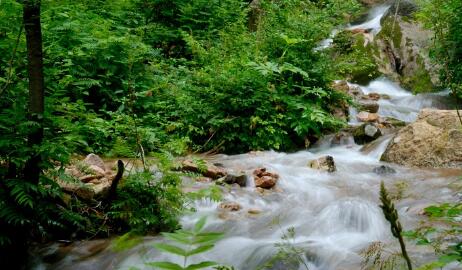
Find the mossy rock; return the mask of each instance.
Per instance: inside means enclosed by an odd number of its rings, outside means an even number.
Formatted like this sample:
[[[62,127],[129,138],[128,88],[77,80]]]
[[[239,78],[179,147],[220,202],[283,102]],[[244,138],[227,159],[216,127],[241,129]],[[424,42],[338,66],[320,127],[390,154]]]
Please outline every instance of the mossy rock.
[[[336,65],[335,67],[337,72],[345,78],[353,82],[363,84],[368,82],[379,76],[380,76],[377,65],[374,60],[374,48],[370,43],[365,46],[366,40],[362,34],[354,34],[349,31],[343,31],[338,34],[334,40],[334,57]]]

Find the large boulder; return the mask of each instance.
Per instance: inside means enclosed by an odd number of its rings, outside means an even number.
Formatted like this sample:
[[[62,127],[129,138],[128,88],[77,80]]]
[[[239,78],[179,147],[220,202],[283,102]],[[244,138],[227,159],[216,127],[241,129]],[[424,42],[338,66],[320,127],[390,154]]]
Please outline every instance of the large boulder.
[[[418,22],[406,16],[415,11],[415,5],[410,1],[401,0],[399,6],[398,15],[395,19],[395,8],[398,4],[394,4],[387,14],[381,20],[382,29],[379,34],[375,37],[374,42],[375,52],[374,56],[380,72],[390,78],[398,82],[407,89],[417,92],[429,92],[439,85],[439,67],[432,62],[429,56],[429,51],[432,45],[432,39],[433,33],[425,28]]]
[[[104,198],[107,195],[113,180],[115,176],[115,172],[106,168],[103,160],[98,156],[94,154],[90,154],[83,160],[75,163],[66,168],[64,172],[64,176],[62,179],[58,179],[57,182],[66,193],[73,194],[84,200],[88,200]]]
[[[418,119],[413,123],[408,125],[400,130],[391,141],[381,158],[381,160],[414,167],[438,167],[445,168],[462,167],[462,126],[455,110],[443,110],[425,109],[420,112]]]

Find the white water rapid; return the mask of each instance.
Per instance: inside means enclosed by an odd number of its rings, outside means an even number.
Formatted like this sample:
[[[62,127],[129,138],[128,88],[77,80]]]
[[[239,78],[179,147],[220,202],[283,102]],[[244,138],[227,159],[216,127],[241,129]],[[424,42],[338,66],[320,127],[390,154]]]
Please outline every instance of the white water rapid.
[[[224,155],[216,156],[213,161],[219,162],[227,168],[245,171],[249,176],[256,167],[264,167],[281,175],[276,190],[263,195],[256,191],[252,178],[250,177],[246,188],[232,188],[224,192],[224,201],[239,203],[243,208],[236,212],[224,212],[218,207],[219,203],[208,200],[197,201],[194,206],[198,210],[181,218],[184,229],[192,228],[200,217],[207,216],[206,230],[215,231],[224,231],[226,235],[213,250],[207,253],[191,258],[190,263],[211,260],[234,266],[236,270],[256,270],[279,251],[275,244],[280,243],[283,233],[292,226],[295,230],[295,236],[290,242],[303,250],[302,257],[310,270],[359,270],[363,258],[359,253],[377,240],[391,245],[390,249],[397,251],[398,244],[391,234],[378,205],[379,184],[382,179],[393,192],[400,185],[405,185],[401,199],[396,204],[404,228],[410,229],[417,225],[421,217],[419,213],[427,205],[441,202],[454,201],[457,195],[447,187],[449,182],[456,181],[458,173],[450,170],[415,170],[380,162],[379,158],[390,138],[385,137],[369,154],[361,153],[361,147],[349,141],[335,147],[320,147],[316,149],[289,154],[271,151],[229,156]],[[81,270],[98,269],[128,269],[133,266],[139,269],[152,269],[144,263],[164,260],[182,263],[179,257],[162,253],[152,247],[152,243],[164,240],[160,237],[146,237],[139,246],[123,252],[114,252],[109,248],[87,260],[76,260],[69,254],[66,259],[45,269],[77,269]],[[333,156],[337,166],[337,172],[329,173],[308,168],[306,162],[325,155]],[[432,259],[429,251],[409,246],[413,258],[424,260]],[[381,165],[386,165],[395,169],[397,173],[383,176],[374,173],[373,169]],[[287,266],[275,264],[271,269],[289,270]],[[194,183],[195,188],[206,187],[205,183]],[[304,264],[289,269],[306,269]]]
[[[322,40],[314,50],[319,51],[329,48],[331,46],[336,35],[344,28],[348,30],[355,30],[357,29],[368,30],[372,37],[376,35],[380,32],[381,28],[381,20],[390,7],[390,5],[380,5],[370,9],[364,22],[361,22],[357,24],[350,24],[344,27],[340,27],[339,29],[335,29],[332,31],[327,39]]]
[[[349,83],[350,86],[356,86],[360,88],[364,94],[376,93],[382,95],[382,98],[378,101],[379,107],[378,114],[383,117],[390,117],[407,122],[411,122],[415,121],[420,110],[424,108],[431,108],[446,109],[450,106],[451,102],[449,98],[449,91],[447,90],[435,93],[427,93],[415,95],[403,89],[399,85],[384,77],[382,77],[370,82],[368,86],[363,86]],[[350,116],[349,124],[354,125],[359,123],[356,118],[357,110],[353,107],[351,107],[349,112]]]

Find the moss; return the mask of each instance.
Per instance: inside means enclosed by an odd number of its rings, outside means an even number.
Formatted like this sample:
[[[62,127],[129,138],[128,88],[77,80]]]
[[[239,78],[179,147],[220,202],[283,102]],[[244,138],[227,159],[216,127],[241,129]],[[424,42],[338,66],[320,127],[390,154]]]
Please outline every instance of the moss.
[[[399,23],[398,19],[394,25],[394,18],[390,16],[383,20],[382,24],[382,28],[381,32],[377,36],[378,38],[387,39],[392,41],[395,48],[400,48],[403,35],[399,24]]]
[[[421,93],[434,91],[435,87],[431,81],[431,77],[429,73],[426,69],[423,61],[421,57],[417,55],[416,61],[418,68],[414,71],[412,76],[407,76],[402,79],[403,86],[408,89],[412,90],[415,93]]]
[[[378,67],[374,60],[374,53],[379,53],[374,46],[369,45],[364,46],[366,40],[362,34],[353,34],[348,31],[339,32],[338,38],[334,40],[334,57],[336,65],[335,69],[338,74],[356,83],[366,83],[379,76]]]

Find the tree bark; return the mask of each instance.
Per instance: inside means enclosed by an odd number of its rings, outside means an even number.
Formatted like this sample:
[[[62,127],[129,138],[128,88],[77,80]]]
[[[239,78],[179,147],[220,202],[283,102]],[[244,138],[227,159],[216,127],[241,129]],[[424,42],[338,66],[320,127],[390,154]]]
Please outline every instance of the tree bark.
[[[42,34],[41,29],[40,12],[41,0],[23,0],[23,19],[26,35],[29,87],[29,95],[28,116],[29,120],[37,123],[39,126],[31,130],[28,136],[28,143],[32,150],[32,156],[26,161],[24,172],[25,180],[29,181],[33,183],[38,183],[41,171],[40,167],[41,159],[40,154],[33,148],[41,144],[43,139],[43,129],[44,99],[44,86],[43,63]]]

